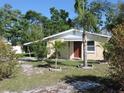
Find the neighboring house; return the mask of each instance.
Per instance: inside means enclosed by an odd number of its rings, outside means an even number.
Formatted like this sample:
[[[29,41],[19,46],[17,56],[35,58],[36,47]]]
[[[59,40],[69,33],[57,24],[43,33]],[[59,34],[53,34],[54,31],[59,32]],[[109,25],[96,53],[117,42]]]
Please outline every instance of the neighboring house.
[[[22,54],[23,52],[21,45],[12,46],[12,43],[10,42],[5,38],[3,38],[3,41],[7,44],[11,45],[13,50],[14,52],[15,50],[15,54]]]
[[[17,46],[12,46],[12,48],[15,52],[17,54],[22,54],[23,52],[22,47],[19,45],[15,45]]]
[[[53,48],[53,45],[56,40],[60,40],[64,42],[65,42],[65,44],[60,52],[60,57],[58,58],[65,59],[82,59],[83,61],[83,51],[82,36],[82,31],[74,29],[72,29],[52,35],[44,38],[43,40],[47,41],[47,45],[48,51],[47,58],[51,57],[54,53],[55,52]],[[104,59],[103,54],[103,52],[104,50],[102,45],[110,39],[110,36],[106,35],[99,34],[95,33],[87,32],[87,41],[88,39],[87,46],[87,56],[88,60],[102,60]]]

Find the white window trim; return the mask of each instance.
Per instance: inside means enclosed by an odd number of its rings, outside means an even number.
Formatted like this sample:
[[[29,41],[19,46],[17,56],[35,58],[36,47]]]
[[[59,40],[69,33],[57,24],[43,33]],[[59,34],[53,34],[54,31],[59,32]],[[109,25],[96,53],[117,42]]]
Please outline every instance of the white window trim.
[[[94,54],[96,52],[95,41],[92,42],[94,42],[94,51],[88,51],[88,44],[87,47],[87,53],[90,54]],[[93,46],[93,45],[89,45],[92,46]],[[87,40],[87,42],[88,42],[88,41]]]

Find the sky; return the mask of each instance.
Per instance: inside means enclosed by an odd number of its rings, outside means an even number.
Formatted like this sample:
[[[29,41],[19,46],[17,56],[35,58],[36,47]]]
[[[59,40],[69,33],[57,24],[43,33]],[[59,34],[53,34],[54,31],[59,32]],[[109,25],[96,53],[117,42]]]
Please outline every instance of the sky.
[[[50,17],[50,13],[49,9],[52,7],[56,7],[58,9],[63,9],[67,11],[68,13],[69,11],[69,16],[70,18],[74,18],[76,15],[74,11],[74,6],[75,0],[0,0],[0,7],[2,7],[5,3],[6,5],[6,3],[11,5],[14,9],[19,9],[22,13],[26,13],[26,11],[31,10],[37,11],[38,12],[45,16]],[[114,3],[117,3],[118,0],[107,0]],[[93,0],[89,0],[91,1]],[[124,0],[121,0],[123,1],[124,1]]]

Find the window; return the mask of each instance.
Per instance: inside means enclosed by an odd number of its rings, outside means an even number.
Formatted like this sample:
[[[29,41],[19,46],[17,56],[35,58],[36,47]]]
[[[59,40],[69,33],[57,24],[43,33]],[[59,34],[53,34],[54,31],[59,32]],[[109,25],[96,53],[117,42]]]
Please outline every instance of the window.
[[[88,41],[87,44],[87,51],[90,52],[94,52],[95,50],[95,45],[94,41]]]

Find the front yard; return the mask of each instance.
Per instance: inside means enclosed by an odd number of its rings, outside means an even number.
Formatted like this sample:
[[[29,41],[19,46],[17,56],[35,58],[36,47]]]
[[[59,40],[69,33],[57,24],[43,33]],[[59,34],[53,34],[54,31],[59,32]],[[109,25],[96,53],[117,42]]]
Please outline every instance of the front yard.
[[[54,62],[52,61],[46,62],[42,62],[38,61],[40,62],[26,62],[19,65],[18,64],[18,68],[15,77],[9,78],[11,79],[6,79],[2,81],[0,81],[0,93],[4,91],[17,91],[19,92],[25,90],[30,90],[35,88],[48,86],[52,85],[56,85],[58,82],[62,82],[62,81],[66,82],[76,80],[85,80],[85,81],[89,79],[90,80],[98,82],[106,77],[107,77],[108,71],[108,65],[106,64],[99,64],[95,62],[90,62],[94,67],[93,69],[85,70],[81,68],[77,68],[76,66],[82,63],[79,61],[62,61],[58,62],[58,66],[62,68],[62,72],[53,72],[49,71],[49,66],[53,66],[54,64]],[[41,73],[37,73],[29,75],[22,73],[22,69],[21,65],[32,65],[33,67],[34,68],[38,68],[35,70],[39,69],[44,71]],[[28,70],[30,70],[29,68]],[[49,64],[51,65],[48,65]]]

